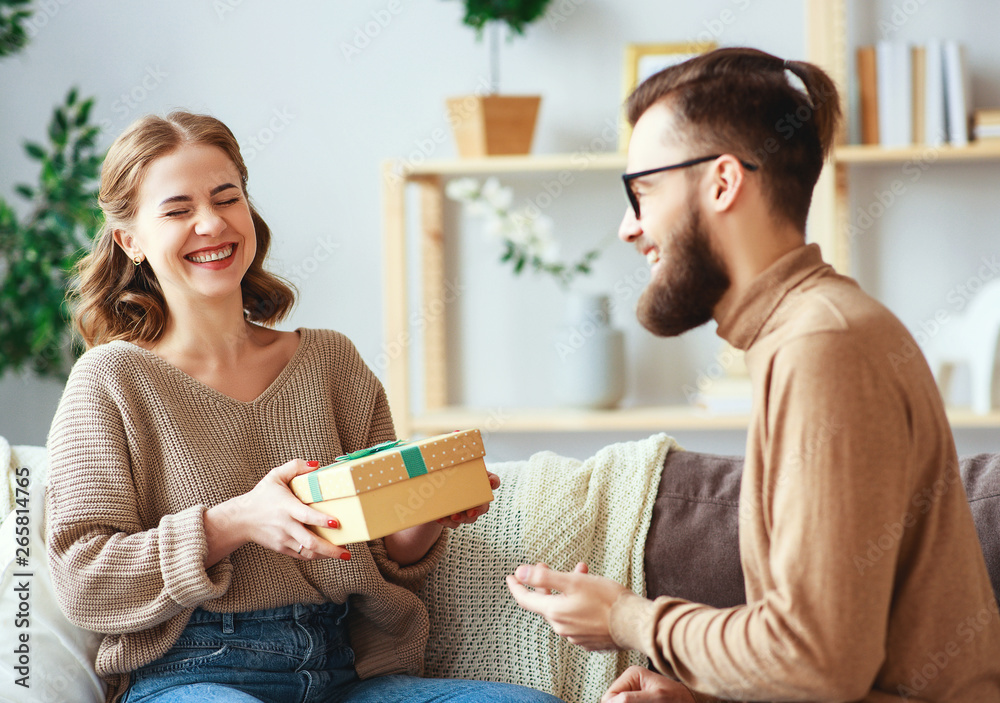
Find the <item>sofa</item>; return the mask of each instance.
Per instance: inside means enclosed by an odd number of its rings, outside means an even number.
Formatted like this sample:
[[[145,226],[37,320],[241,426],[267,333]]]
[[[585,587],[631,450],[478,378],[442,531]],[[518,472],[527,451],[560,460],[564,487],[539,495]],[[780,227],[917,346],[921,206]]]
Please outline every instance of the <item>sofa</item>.
[[[39,701],[88,702],[103,700],[101,684],[89,664],[100,638],[68,623],[55,605],[44,559],[42,500],[45,471],[45,451],[36,447],[9,447],[0,437],[0,459],[5,451],[11,468],[26,468],[29,480],[16,497],[27,498],[27,512],[9,514],[0,529],[0,567],[0,618],[5,623],[0,650],[0,700],[24,703]],[[737,539],[738,497],[743,459],[676,450],[666,453],[652,505],[643,528],[642,588],[649,597],[669,594],[725,608],[745,602]],[[962,457],[960,470],[996,596],[1000,602],[1000,453]],[[28,567],[17,565],[17,515],[26,516],[28,560]],[[540,625],[538,638],[548,637],[550,642],[520,642],[525,649],[551,647],[553,637]],[[8,684],[21,680],[26,670],[31,688]],[[16,652],[22,634],[30,635],[21,653]],[[617,669],[623,669],[631,660],[619,655]],[[18,627],[18,617],[24,618],[30,626]],[[464,656],[475,658],[476,651],[465,651]],[[520,555],[512,554],[509,563],[516,563]],[[502,585],[497,585],[497,597],[502,599]],[[501,621],[493,626],[501,630],[507,625]],[[520,470],[531,470],[529,461]],[[503,524],[496,513],[493,522]]]

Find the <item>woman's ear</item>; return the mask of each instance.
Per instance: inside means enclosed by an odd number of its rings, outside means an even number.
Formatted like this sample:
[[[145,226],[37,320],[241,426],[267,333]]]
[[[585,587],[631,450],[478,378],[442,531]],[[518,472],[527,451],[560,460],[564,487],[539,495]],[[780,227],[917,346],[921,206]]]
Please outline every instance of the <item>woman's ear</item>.
[[[142,257],[143,255],[136,245],[132,235],[121,229],[115,229],[112,234],[115,242],[124,252],[129,258],[134,260],[137,256]]]

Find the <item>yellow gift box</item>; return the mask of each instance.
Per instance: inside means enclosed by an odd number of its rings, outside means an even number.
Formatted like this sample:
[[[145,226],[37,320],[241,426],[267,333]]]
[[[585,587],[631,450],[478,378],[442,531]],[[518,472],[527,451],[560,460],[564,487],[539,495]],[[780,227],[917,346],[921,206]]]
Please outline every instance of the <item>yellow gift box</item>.
[[[485,452],[479,430],[471,429],[409,442],[388,442],[340,457],[337,462],[291,479],[290,488],[301,501],[337,519],[340,528],[310,527],[320,536],[337,545],[371,540],[417,525],[455,514],[492,501],[493,497],[483,457]]]

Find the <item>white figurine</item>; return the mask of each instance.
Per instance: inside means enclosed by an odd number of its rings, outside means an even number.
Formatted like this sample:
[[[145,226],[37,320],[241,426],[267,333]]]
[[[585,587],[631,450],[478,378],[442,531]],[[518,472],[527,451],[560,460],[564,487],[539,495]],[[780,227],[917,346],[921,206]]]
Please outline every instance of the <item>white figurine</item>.
[[[1000,280],[992,280],[984,285],[971,301],[964,313],[957,315],[924,345],[928,362],[938,382],[943,397],[947,400],[952,372],[957,365],[964,363],[969,364],[972,393],[972,408],[976,413],[987,414],[994,408],[993,395],[998,343],[1000,339]]]

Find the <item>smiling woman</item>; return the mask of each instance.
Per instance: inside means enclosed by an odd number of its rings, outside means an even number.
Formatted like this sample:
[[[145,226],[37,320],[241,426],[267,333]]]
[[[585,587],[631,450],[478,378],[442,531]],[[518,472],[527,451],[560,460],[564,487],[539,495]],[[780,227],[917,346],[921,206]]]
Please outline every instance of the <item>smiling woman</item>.
[[[348,529],[348,516],[331,516],[302,503],[288,487],[292,479],[340,456],[396,439],[384,388],[346,337],[332,330],[279,331],[270,326],[285,316],[294,301],[291,288],[263,268],[272,233],[247,199],[247,170],[231,130],[213,117],[178,113],[139,120],[111,146],[102,174],[100,201],[106,219],[93,251],[80,265],[74,320],[89,346],[71,373],[49,434],[50,470],[46,495],[47,535],[53,583],[61,609],[76,625],[104,635],[94,668],[108,684],[107,701],[285,701],[320,695],[322,700],[361,701],[478,700],[555,702],[554,697],[524,688],[481,682],[420,679],[429,618],[415,590],[444,552],[443,528],[474,522],[488,505],[368,541],[338,547],[308,528]]]
[[[270,229],[251,204],[246,189],[248,173],[235,138],[225,125],[211,117],[175,112],[165,119],[154,116],[143,117],[117,139],[103,165],[100,202],[107,221],[96,239],[93,252],[78,264],[80,284],[74,295],[77,327],[88,346],[119,339],[142,343],[155,343],[165,331],[167,302],[163,285],[170,285],[143,261],[164,245],[171,232],[182,233],[197,217],[196,232],[186,253],[219,247],[219,241],[194,242],[213,239],[213,229],[235,218],[244,246],[238,280],[246,320],[270,325],[283,319],[295,302],[292,288],[262,267],[272,239]],[[148,252],[137,242],[148,241]],[[185,192],[171,192],[169,188],[183,188]]]
[[[241,190],[230,182],[238,179],[236,168],[220,148],[203,145],[184,145],[150,164],[138,193],[138,210],[131,228],[113,230],[114,240],[139,267],[146,259],[155,272],[169,308],[177,313],[182,305],[195,310],[208,299],[223,301],[237,311],[243,310],[241,280],[253,261],[256,251],[254,229],[249,207]],[[198,271],[228,272],[202,276]],[[183,194],[173,195],[179,188]]]

